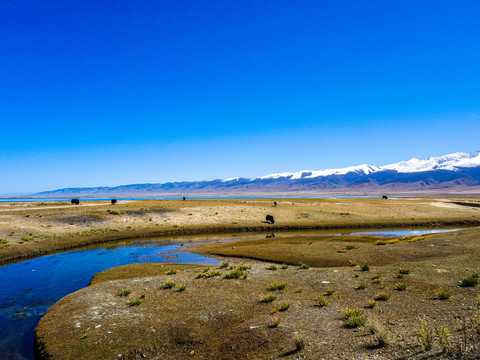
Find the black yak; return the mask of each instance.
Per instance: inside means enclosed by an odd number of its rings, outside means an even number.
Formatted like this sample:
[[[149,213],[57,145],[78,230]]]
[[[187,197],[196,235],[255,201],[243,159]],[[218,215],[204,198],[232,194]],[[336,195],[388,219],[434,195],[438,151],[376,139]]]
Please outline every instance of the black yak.
[[[117,200],[116,199],[112,199],[111,202],[112,206],[113,205],[117,204]]]
[[[267,215],[266,217],[266,221],[267,223],[274,224],[275,220],[274,222],[274,217],[271,215]]]
[[[71,200],[71,204],[77,205],[81,204],[80,203],[79,199],[75,199],[77,198]]]
[[[384,196],[383,194],[382,199],[388,199],[388,198],[385,194]]]
[[[278,202],[276,201],[274,201],[273,205],[274,207],[278,206]]]

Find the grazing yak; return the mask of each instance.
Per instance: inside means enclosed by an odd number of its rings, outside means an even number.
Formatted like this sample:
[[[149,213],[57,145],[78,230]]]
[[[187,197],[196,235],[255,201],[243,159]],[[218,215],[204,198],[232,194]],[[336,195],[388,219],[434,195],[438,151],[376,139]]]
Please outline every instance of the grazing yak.
[[[183,201],[187,200],[186,199],[186,197],[183,197]]]
[[[382,199],[388,199],[388,198],[385,194],[384,196],[383,194]]]
[[[112,206],[113,205],[117,204],[117,200],[116,199],[112,199],[111,202]]]
[[[275,220],[274,222],[274,217],[271,215],[267,215],[266,217],[266,221],[267,223],[274,224]]]
[[[75,205],[79,205],[80,203],[79,199],[75,199],[77,198],[71,200],[71,204]]]
[[[278,206],[278,202],[276,201],[274,201],[273,206],[276,207]]]

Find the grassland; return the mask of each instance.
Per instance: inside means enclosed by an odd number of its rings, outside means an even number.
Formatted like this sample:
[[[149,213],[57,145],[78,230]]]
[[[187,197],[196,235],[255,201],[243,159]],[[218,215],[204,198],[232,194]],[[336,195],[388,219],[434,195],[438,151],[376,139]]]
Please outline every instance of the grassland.
[[[242,199],[169,201],[155,200],[127,201],[112,205],[108,202],[83,202],[77,207],[66,202],[50,203],[0,203],[0,262],[22,257],[35,256],[59,250],[101,242],[145,236],[196,234],[214,232],[230,232],[259,231],[272,232],[278,230],[309,229],[333,229],[367,227],[440,226],[468,226],[480,224],[480,208],[471,205],[478,205],[479,198],[444,198],[427,197],[423,198],[392,198],[385,200],[380,198],[310,199],[278,199],[279,207],[273,207],[273,199]],[[275,216],[275,224],[265,224],[266,214]]]
[[[36,345],[40,358],[57,359],[142,359],[181,359],[185,358],[214,359],[300,359],[433,359],[463,358],[476,359],[480,354],[480,323],[479,290],[474,281],[480,272],[480,227],[436,235],[402,238],[387,245],[378,245],[374,239],[362,236],[345,237],[340,240],[327,236],[292,236],[198,245],[196,251],[216,255],[225,262],[218,267],[181,265],[172,272],[169,265],[155,264],[136,264],[111,269],[96,275],[90,286],[60,300],[49,310],[36,329]],[[228,274],[241,271],[241,276],[232,279]],[[466,278],[472,281],[462,287]],[[315,266],[297,266],[301,263]]]

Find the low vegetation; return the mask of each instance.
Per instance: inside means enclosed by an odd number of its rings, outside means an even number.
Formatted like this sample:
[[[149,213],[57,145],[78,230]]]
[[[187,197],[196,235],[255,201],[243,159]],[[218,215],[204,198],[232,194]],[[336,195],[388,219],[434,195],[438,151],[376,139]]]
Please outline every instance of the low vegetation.
[[[353,249],[344,254],[337,254],[336,250],[357,242],[351,239],[312,241],[308,236],[284,239],[278,235],[273,239],[259,239],[260,246],[251,260],[251,269],[241,270],[241,265],[230,265],[244,254],[243,244],[257,244],[257,239],[228,243],[228,248],[235,256],[221,258],[231,261],[226,267],[211,266],[183,271],[178,269],[174,280],[189,289],[185,292],[161,290],[171,265],[167,265],[153,277],[142,272],[143,279],[106,281],[82,290],[64,299],[62,303],[53,307],[39,325],[38,336],[42,341],[47,336],[59,339],[53,348],[72,353],[80,348],[86,354],[98,354],[102,348],[102,356],[84,358],[115,358],[119,353],[109,352],[110,347],[126,346],[121,356],[134,358],[135,351],[142,352],[146,358],[189,358],[192,350],[196,357],[215,358],[291,358],[298,357],[351,359],[360,358],[390,359],[394,356],[407,359],[475,359],[475,321],[477,314],[477,289],[459,286],[462,278],[476,278],[480,258],[479,229],[465,231],[428,237],[413,243],[401,240],[393,246],[376,246],[374,241],[367,239],[358,240],[358,249]],[[272,260],[272,241],[281,248],[285,242],[291,244],[279,259],[275,259],[275,264],[321,264],[326,261],[325,266],[312,266],[309,271],[265,271],[270,264],[259,259]],[[130,297],[138,298],[145,293],[146,299],[138,306],[125,306],[129,299],[116,296],[126,286],[132,290]],[[222,278],[231,271],[248,271],[248,281],[227,281]],[[115,331],[108,335],[113,323],[123,327],[130,321],[137,331]],[[211,280],[195,280],[198,276],[214,270],[222,274]],[[71,320],[77,313],[83,316],[80,329],[73,329]],[[356,265],[350,268],[350,262],[367,265],[375,271],[364,272]],[[438,288],[449,295],[450,301],[442,301]],[[298,351],[294,339],[296,333],[303,342]],[[262,253],[263,241],[270,241],[270,249]],[[428,343],[429,327],[433,335],[430,347],[421,345]],[[309,258],[302,256],[307,248],[313,249]],[[100,308],[91,310],[92,297]],[[428,327],[421,331],[419,316]],[[397,284],[404,284],[406,289],[395,291]],[[323,251],[334,257],[331,261],[324,257]],[[98,324],[102,324],[102,332],[93,330]],[[79,340],[82,333],[88,333],[88,338]],[[279,284],[287,284],[282,290],[276,289]],[[404,275],[403,280],[397,280],[396,275]],[[107,315],[94,317],[93,312]],[[303,355],[293,353],[305,349]],[[326,291],[336,289],[329,296]],[[161,350],[155,345],[161,343]]]
[[[272,291],[277,291],[284,290],[287,285],[288,284],[283,282],[281,283],[274,282],[273,281],[267,289],[267,290]]]

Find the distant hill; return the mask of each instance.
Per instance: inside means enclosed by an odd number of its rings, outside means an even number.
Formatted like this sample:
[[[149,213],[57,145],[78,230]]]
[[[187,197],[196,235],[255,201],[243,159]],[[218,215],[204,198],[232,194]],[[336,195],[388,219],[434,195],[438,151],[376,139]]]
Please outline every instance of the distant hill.
[[[480,153],[459,153],[451,154],[437,157],[431,157],[424,160],[415,158],[393,164],[383,166],[361,165],[337,169],[317,170],[306,170],[295,172],[272,174],[252,179],[239,177],[222,180],[220,179],[201,181],[136,184],[113,187],[69,188],[41,192],[34,195],[41,197],[100,196],[142,196],[165,195],[195,195],[200,196],[206,194],[229,195],[281,193],[341,194],[355,195],[374,194],[388,194],[451,193],[480,194]]]

